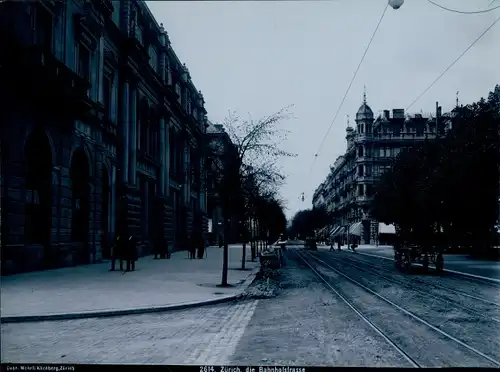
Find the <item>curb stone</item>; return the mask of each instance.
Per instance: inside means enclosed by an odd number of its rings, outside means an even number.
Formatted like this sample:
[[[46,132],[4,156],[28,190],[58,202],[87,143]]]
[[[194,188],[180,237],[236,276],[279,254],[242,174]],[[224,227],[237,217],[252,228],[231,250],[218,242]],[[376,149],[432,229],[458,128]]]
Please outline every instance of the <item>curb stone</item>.
[[[172,311],[225,303],[234,301],[240,298],[254,280],[256,275],[260,268],[258,264],[240,285],[241,289],[237,293],[209,300],[188,302],[175,304],[125,309],[119,309],[95,311],[37,315],[13,316],[0,317],[0,323],[4,324],[9,323],[39,322],[44,321],[67,320],[95,318],[100,318],[117,316],[134,315]]]

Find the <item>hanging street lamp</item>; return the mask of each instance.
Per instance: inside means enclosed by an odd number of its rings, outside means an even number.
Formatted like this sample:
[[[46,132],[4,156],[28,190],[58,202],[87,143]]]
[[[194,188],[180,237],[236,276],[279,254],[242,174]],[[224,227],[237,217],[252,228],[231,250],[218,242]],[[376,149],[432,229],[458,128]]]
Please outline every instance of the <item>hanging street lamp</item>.
[[[404,0],[388,0],[388,4],[394,9],[396,10],[400,8],[403,4],[404,2]]]

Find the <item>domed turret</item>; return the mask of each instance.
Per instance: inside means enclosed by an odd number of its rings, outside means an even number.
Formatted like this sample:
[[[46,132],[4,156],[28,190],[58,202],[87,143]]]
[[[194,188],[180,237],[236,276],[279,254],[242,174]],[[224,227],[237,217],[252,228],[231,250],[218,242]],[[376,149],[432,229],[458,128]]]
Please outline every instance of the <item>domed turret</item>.
[[[363,95],[363,102],[359,109],[358,110],[356,116],[356,121],[370,119],[374,119],[374,115],[372,109],[367,105],[366,96],[366,90]]]
[[[373,112],[369,106],[368,106],[365,101],[361,106],[357,112],[356,116],[356,120],[374,119],[374,115]]]
[[[363,96],[363,100],[362,104],[358,110],[356,116],[357,132],[366,135],[371,135],[372,131],[372,127],[374,120],[374,114],[371,108],[367,105],[366,96],[366,87]]]

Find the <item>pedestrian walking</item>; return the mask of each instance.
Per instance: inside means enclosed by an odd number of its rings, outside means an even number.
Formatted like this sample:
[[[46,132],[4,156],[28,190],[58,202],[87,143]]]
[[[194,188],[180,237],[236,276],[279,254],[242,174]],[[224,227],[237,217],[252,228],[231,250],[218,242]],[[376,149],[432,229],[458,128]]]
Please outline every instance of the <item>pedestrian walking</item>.
[[[158,259],[158,255],[160,259],[164,259],[167,252],[168,251],[167,244],[165,237],[163,233],[159,233],[155,242],[154,253],[154,259]]]
[[[114,240],[113,244],[111,248],[111,266],[110,271],[115,271],[115,266],[117,258],[118,259],[120,263],[120,271],[124,270],[123,269],[123,258],[124,248],[123,250],[124,241],[123,237],[119,234],[117,234]]]
[[[159,234],[155,240],[154,245],[154,259],[158,259],[158,257],[159,255],[161,259],[161,240],[161,236],[160,238]]]
[[[160,253],[160,257],[161,259],[170,258],[170,255],[168,249],[168,242],[163,233],[161,236],[160,242],[161,240]]]
[[[189,245],[188,249],[189,253],[189,258],[191,259],[195,259],[196,257],[196,243],[195,234],[194,232],[189,240],[188,238]]]
[[[135,271],[135,262],[136,262],[138,258],[137,243],[136,239],[131,235],[130,234],[126,245],[127,249],[127,253],[126,256],[127,266],[126,271]]]
[[[197,245],[196,247],[198,251],[198,259],[203,259],[204,257],[205,247],[204,240],[202,232],[198,231],[196,239],[196,243]]]

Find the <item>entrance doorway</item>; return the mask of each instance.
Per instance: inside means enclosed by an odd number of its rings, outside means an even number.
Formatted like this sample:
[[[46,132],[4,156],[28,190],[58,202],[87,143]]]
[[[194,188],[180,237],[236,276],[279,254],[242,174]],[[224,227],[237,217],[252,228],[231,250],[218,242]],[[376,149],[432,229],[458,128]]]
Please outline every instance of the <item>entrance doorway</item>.
[[[88,159],[86,153],[81,147],[74,151],[71,163],[70,174],[72,185],[72,211],[71,234],[73,242],[77,243],[79,250],[78,264],[88,264],[90,261],[89,246],[88,242],[89,234],[90,198],[90,171]]]
[[[51,257],[50,250],[52,211],[52,150],[50,142],[44,131],[40,129],[35,129],[28,137],[25,143],[24,151],[25,157],[25,182],[26,192],[25,215],[26,219],[25,232],[25,243],[29,245],[33,245],[40,244],[43,248],[43,265],[46,269],[50,267],[55,263],[55,258]]]

